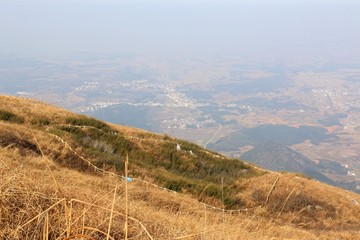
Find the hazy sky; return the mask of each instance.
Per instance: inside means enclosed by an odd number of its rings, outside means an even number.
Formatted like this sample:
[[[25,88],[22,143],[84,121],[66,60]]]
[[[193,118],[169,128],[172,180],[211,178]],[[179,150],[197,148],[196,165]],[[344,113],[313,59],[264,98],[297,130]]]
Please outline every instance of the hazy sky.
[[[247,0],[181,0],[77,0],[0,0],[0,54],[39,55],[47,55],[70,54],[78,52],[110,53],[121,54],[158,54],[167,56],[178,55],[198,56],[216,54],[234,55],[249,54],[286,54],[290,52],[304,52],[348,51],[360,54],[360,1],[340,0],[285,0]]]

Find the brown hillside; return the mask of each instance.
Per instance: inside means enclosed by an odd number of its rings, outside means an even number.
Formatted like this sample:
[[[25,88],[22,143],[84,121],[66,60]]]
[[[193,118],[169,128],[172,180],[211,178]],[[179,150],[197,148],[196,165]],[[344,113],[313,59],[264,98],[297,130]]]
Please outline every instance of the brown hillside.
[[[360,233],[360,196],[356,194],[292,174],[268,172],[206,150],[187,142],[135,129],[111,125],[28,99],[0,96],[0,239],[124,239],[126,234],[125,226],[127,209],[127,239],[356,239]],[[124,157],[127,151],[129,155],[129,171],[132,181],[126,183],[121,176],[124,175]],[[181,150],[176,150],[176,144],[180,144]],[[125,185],[129,186],[126,198]]]

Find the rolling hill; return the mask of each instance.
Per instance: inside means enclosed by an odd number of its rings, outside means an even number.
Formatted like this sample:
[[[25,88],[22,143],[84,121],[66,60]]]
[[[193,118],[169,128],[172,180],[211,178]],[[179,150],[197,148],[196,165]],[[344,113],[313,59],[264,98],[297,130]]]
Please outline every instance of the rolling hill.
[[[349,182],[334,181],[324,174],[330,172],[345,175],[347,174],[347,169],[339,163],[323,160],[321,160],[317,163],[311,160],[302,154],[294,150],[289,147],[279,143],[271,141],[260,144],[242,155],[241,158],[246,161],[250,162],[269,170],[278,171],[283,171],[303,174],[308,177],[313,178],[325,183],[359,193],[360,192],[355,185]]]
[[[115,125],[77,114],[33,100],[4,96],[0,97],[0,239],[188,239],[346,239],[353,239],[360,234],[360,195],[293,174],[268,171],[235,159],[230,159],[189,142],[132,128]]]
[[[336,186],[337,184],[323,174],[321,172],[321,167],[313,161],[309,159],[302,154],[293,150],[286,146],[272,141],[260,144],[251,150],[241,155],[241,158],[245,160],[267,169],[275,171],[284,171],[297,173],[301,173],[309,177],[314,178],[320,181]],[[344,168],[339,163],[339,168]]]

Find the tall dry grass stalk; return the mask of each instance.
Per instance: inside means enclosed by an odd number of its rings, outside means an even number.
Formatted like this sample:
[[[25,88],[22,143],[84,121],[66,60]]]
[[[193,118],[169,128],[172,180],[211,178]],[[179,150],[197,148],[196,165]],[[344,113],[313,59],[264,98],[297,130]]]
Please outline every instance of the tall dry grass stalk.
[[[127,240],[128,238],[128,217],[129,209],[128,192],[128,165],[129,161],[128,156],[128,152],[126,152],[125,167],[125,217],[124,234],[124,239]]]
[[[225,211],[224,194],[224,179],[225,178],[221,177],[221,189],[222,193],[221,191],[222,197],[222,238],[225,239]]]
[[[264,205],[266,205],[268,202],[270,198],[270,196],[274,190],[278,181],[279,181],[279,176],[277,176],[277,177],[268,193],[266,197],[266,199],[263,204]]]
[[[208,206],[204,205],[204,232],[207,232],[207,207]],[[206,235],[205,236],[204,234],[203,239],[206,240]]]
[[[63,201],[64,208],[65,212],[64,214],[65,214],[66,232],[66,237],[70,237],[71,235],[71,226],[72,224],[71,225],[72,218],[71,220],[72,212],[72,202],[70,202],[70,209],[67,202],[65,201]]]
[[[108,229],[107,233],[106,240],[109,240],[110,238],[110,234],[113,218],[114,209],[116,200],[117,191],[117,187],[118,187],[116,183],[116,186],[114,190],[114,193],[112,203],[110,214]]]
[[[277,217],[279,218],[283,211],[286,205],[286,204],[290,198],[293,193],[294,193],[296,187],[295,185],[289,194],[284,201],[282,206],[279,212]]]
[[[48,240],[49,238],[49,217],[48,213],[46,213],[44,221],[43,237],[43,240]]]

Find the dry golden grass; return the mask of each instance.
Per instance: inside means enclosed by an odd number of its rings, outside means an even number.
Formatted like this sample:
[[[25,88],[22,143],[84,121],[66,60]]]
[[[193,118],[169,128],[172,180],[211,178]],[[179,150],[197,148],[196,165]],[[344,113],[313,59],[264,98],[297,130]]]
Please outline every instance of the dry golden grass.
[[[47,168],[48,162],[46,158],[29,154],[22,157],[17,149],[2,148],[0,154],[0,211],[1,215],[0,228],[0,239],[81,239],[80,236],[88,236],[82,239],[105,239],[108,235],[108,239],[124,239],[124,228],[126,207],[125,190],[125,182],[121,179],[109,176],[95,176],[86,174],[60,167]],[[354,239],[360,233],[355,230],[341,229],[330,231],[326,228],[316,229],[302,229],[285,218],[278,218],[279,212],[269,212],[264,208],[258,208],[254,210],[242,211],[230,214],[204,206],[189,196],[166,191],[141,182],[128,182],[129,192],[129,209],[128,239],[280,239]],[[344,224],[355,216],[348,212],[348,219],[333,219],[334,223],[342,220]],[[349,196],[358,197],[350,194]]]
[[[239,180],[234,187],[241,189],[238,196],[245,207],[238,211],[227,211],[203,204],[197,201],[200,196],[181,194],[166,190],[150,183],[141,181],[125,182],[121,177],[114,174],[107,174],[102,171],[94,172],[94,167],[83,160],[88,171],[80,172],[69,168],[59,160],[71,162],[73,159],[82,160],[60,141],[41,129],[32,129],[25,123],[32,120],[34,114],[29,116],[29,111],[49,118],[56,123],[63,124],[63,119],[74,114],[40,103],[14,98],[0,96],[3,109],[9,110],[26,119],[23,125],[0,121],[0,239],[156,239],[197,239],[201,240],[230,239],[356,239],[360,233],[360,216],[359,195],[352,193],[292,174],[279,174],[270,172],[260,176]],[[117,126],[119,131],[138,138],[149,137],[155,141],[159,140],[161,136],[145,133],[140,130]],[[133,167],[129,158],[129,170]],[[142,172],[146,176],[146,168]]]
[[[23,117],[30,121],[32,119],[38,116],[44,116],[56,122],[57,119],[61,119],[65,118],[69,116],[74,116],[75,114],[69,112],[61,108],[58,108],[44,103],[29,99],[1,95],[0,97],[1,107],[2,109],[11,111]],[[35,114],[29,115],[29,113],[33,113],[36,112],[36,116]]]

